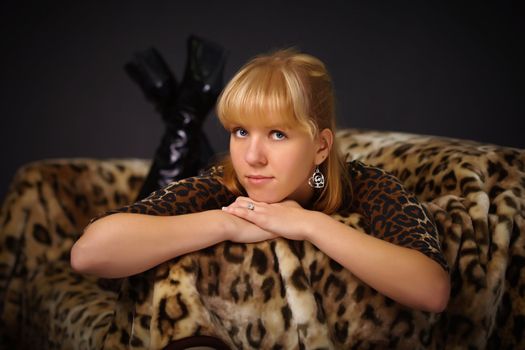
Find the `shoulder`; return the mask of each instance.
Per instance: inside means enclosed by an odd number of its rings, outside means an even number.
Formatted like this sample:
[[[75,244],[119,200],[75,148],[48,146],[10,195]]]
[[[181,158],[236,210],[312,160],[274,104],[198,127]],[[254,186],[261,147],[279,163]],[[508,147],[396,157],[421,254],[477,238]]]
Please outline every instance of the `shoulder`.
[[[398,245],[418,250],[435,260],[447,271],[447,264],[441,253],[437,231],[433,221],[426,209],[412,192],[408,191],[397,177],[378,167],[370,166],[358,161],[353,161],[348,164],[350,176],[354,190],[354,207],[369,219],[369,234]]]
[[[145,198],[132,204],[118,208],[112,209],[93,218],[90,222],[91,223],[105,216],[116,213],[135,213],[159,216],[170,215],[177,215],[203,211],[205,210],[218,209],[232,202],[236,198],[226,187],[222,182],[222,173],[217,169],[209,169],[196,176],[183,179],[171,183],[153,192]]]
[[[369,181],[380,181],[386,179],[390,179],[394,180],[399,181],[395,176],[380,168],[374,166],[368,165],[360,161],[355,160],[347,163],[349,174],[352,180]]]
[[[399,192],[404,192],[404,188],[400,181],[393,175],[378,167],[372,166],[359,161],[352,161],[347,163],[348,173],[351,187],[352,201],[363,201],[370,200],[369,194],[375,190],[382,189],[392,193],[396,191]]]
[[[223,176],[222,169],[218,167],[213,167],[200,172],[197,176],[190,177],[173,182],[157,191],[152,193],[151,197],[163,198],[165,196],[176,195],[179,200],[180,200],[186,197],[202,194],[215,194],[222,193],[227,195],[229,191],[223,183]]]

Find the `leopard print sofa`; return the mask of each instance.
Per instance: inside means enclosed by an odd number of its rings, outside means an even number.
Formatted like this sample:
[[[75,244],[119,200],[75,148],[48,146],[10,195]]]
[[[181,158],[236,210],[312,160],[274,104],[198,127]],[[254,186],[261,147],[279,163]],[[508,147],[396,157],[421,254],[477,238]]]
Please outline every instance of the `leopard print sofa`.
[[[138,191],[150,164],[143,160],[115,160],[73,159],[40,161],[26,165],[17,172],[0,212],[0,296],[1,348],[80,349],[107,348],[159,349],[182,340],[207,336],[222,340],[230,348],[298,349],[331,348],[397,348],[401,349],[486,348],[523,348],[522,339],[525,327],[524,241],[525,219],[525,151],[467,141],[390,132],[343,130],[338,135],[342,150],[348,157],[381,167],[399,177],[408,189],[413,190],[432,215],[438,227],[443,252],[451,271],[452,295],[445,313],[435,314],[410,310],[384,297],[362,283],[308,243],[279,240],[248,245],[225,243],[175,259],[145,273],[123,280],[106,280],[75,274],[69,266],[69,250],[87,222],[99,213],[130,203]],[[337,219],[360,228],[360,215],[351,214]],[[193,206],[205,205],[196,200]]]

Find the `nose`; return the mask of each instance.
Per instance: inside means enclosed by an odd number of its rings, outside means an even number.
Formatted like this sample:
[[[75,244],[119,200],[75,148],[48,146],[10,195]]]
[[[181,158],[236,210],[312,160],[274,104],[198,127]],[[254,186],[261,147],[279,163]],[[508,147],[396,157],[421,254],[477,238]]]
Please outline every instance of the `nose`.
[[[267,164],[267,160],[264,142],[256,137],[251,138],[245,153],[245,160],[249,165],[254,166],[259,166]]]

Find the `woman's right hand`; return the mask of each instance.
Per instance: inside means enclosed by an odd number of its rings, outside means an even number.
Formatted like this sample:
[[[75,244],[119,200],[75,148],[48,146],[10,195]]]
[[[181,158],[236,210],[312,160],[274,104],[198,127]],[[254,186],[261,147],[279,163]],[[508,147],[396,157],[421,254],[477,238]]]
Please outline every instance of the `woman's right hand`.
[[[252,243],[264,241],[274,239],[280,236],[265,230],[254,224],[248,221],[223,211],[224,215],[226,215],[228,224],[227,227],[227,239],[233,242],[242,243]]]

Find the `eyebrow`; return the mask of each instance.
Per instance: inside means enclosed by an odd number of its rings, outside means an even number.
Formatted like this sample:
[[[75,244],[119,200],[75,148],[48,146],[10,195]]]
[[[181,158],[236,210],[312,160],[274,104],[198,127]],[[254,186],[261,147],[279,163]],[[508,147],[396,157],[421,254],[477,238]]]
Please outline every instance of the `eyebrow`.
[[[266,128],[272,130],[289,130],[292,128],[283,124],[272,124],[274,125],[263,126]]]
[[[290,130],[294,128],[285,124],[270,124],[268,125],[260,124],[256,126],[271,130]],[[233,128],[238,127],[249,128],[254,126],[254,124],[248,123],[230,123],[227,128]]]

